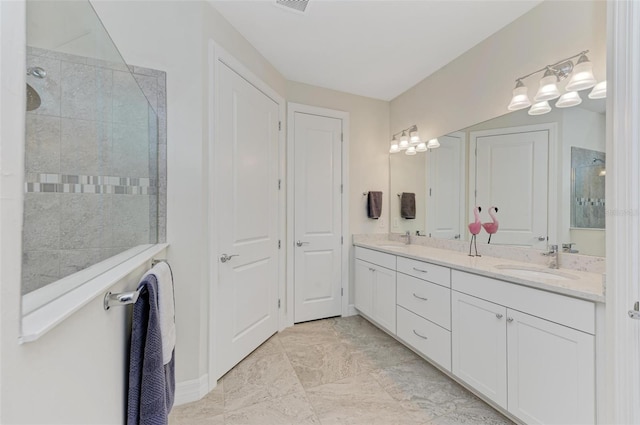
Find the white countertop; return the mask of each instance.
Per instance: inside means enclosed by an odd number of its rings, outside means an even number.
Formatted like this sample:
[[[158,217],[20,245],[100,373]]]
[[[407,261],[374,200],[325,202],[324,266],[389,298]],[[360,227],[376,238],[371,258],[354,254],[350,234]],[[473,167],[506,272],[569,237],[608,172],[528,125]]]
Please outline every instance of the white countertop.
[[[397,242],[386,240],[368,242],[355,242],[354,245],[412,259],[424,261],[462,271],[497,279],[504,280],[517,284],[586,300],[604,303],[605,299],[602,274],[566,269],[550,269],[527,263],[489,256],[471,257],[465,253],[419,245],[404,245]],[[500,267],[511,267],[540,272],[538,275],[522,277],[518,270],[503,269]],[[552,275],[547,278],[543,275],[550,272],[567,278],[559,279]]]

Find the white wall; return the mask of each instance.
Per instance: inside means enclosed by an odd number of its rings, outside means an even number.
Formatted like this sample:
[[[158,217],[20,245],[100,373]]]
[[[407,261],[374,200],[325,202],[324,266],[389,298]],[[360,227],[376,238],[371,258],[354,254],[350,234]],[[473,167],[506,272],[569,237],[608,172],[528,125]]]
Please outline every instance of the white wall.
[[[440,136],[504,114],[517,78],[558,60],[586,49],[590,50],[589,57],[594,65],[594,73],[599,80],[605,79],[606,49],[606,1],[567,1],[547,0],[422,81],[412,88],[391,101],[390,130],[395,132],[412,124],[417,124],[422,137],[427,139]],[[533,76],[525,80],[532,98],[540,78]]]

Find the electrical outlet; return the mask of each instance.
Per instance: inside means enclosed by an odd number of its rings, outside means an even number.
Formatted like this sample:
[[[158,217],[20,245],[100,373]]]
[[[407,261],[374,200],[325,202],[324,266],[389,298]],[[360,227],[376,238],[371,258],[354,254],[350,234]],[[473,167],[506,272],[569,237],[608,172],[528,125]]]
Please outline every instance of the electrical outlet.
[[[380,228],[384,228],[385,226],[385,222],[383,217],[380,217],[378,220],[378,227]]]

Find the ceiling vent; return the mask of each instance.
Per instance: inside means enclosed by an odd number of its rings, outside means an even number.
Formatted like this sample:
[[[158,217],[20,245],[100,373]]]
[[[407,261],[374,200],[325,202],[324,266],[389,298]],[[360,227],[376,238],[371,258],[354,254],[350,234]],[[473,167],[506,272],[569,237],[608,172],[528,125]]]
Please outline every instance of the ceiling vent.
[[[276,0],[276,5],[298,13],[304,13],[310,0]]]

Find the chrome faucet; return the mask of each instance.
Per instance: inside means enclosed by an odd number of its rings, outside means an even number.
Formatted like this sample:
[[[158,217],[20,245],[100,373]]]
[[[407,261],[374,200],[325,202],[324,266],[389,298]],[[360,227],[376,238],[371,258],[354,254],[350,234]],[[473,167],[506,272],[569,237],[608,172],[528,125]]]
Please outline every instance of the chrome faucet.
[[[406,241],[405,244],[408,245],[410,244],[411,234],[411,233],[408,229],[403,237],[406,237]]]
[[[577,253],[580,251],[573,249],[573,245],[575,245],[575,243],[570,243],[564,244],[563,242],[562,247],[562,252],[565,253]]]
[[[542,255],[550,257],[549,262],[549,268],[557,269],[559,268],[558,259],[558,245],[549,245],[549,251],[547,252],[543,252]]]

